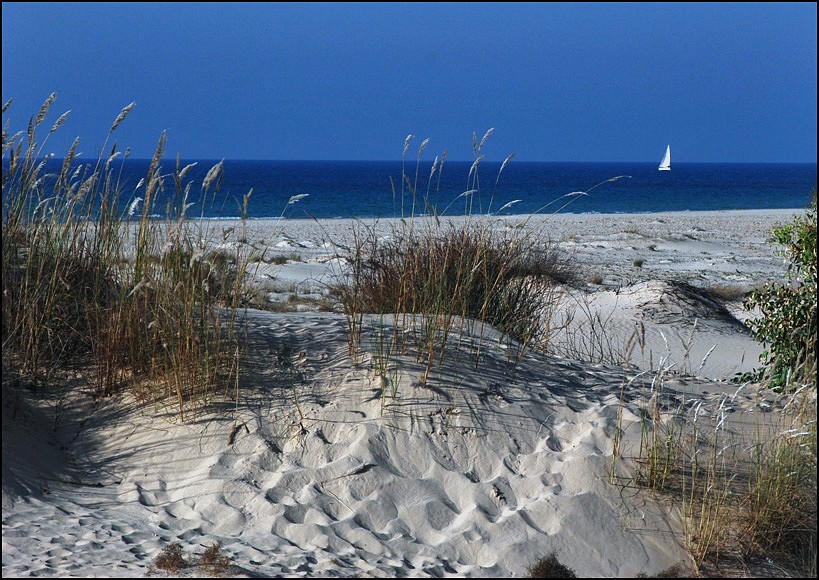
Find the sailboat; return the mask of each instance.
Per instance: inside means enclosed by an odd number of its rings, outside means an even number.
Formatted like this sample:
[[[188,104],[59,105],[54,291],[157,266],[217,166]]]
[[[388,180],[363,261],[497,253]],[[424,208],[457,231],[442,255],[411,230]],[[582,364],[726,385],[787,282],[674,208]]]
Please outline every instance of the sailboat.
[[[659,171],[671,171],[671,160],[670,145],[668,145],[666,151],[662,160],[658,168]]]

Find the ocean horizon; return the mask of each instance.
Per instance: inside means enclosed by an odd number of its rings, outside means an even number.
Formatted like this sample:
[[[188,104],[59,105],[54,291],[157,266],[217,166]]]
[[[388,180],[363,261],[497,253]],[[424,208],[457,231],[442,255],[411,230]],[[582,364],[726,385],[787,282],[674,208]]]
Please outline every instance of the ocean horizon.
[[[432,170],[434,162],[356,161],[275,161],[223,160],[224,169],[217,192],[213,186],[204,200],[201,189],[202,179],[218,160],[200,160],[185,176],[185,183],[193,182],[186,202],[194,204],[186,211],[190,218],[225,219],[242,218],[244,197],[252,190],[245,215],[247,219],[304,218],[382,218],[427,215],[526,215],[534,213],[643,213],[677,211],[710,211],[756,209],[797,209],[809,206],[816,183],[817,163],[675,163],[670,171],[657,171],[658,163],[514,162],[509,163],[448,161]],[[144,181],[151,160],[128,159],[112,163],[115,179],[119,179],[122,209],[127,208],[134,198],[144,196]],[[182,197],[171,176],[177,161],[162,160],[161,167],[164,186],[155,199],[152,215],[160,217],[180,206]],[[57,174],[63,160],[51,158],[44,172]],[[43,196],[48,192],[49,181],[42,182]],[[93,170],[95,163],[76,163]],[[181,168],[195,161],[180,161]]]

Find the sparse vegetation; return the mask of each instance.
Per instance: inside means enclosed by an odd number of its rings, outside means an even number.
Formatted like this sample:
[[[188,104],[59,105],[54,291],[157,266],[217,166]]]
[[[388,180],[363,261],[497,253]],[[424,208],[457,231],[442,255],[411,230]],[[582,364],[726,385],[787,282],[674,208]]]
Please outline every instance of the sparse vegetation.
[[[176,573],[190,565],[185,558],[182,550],[182,546],[177,542],[170,542],[159,554],[154,561],[155,567],[169,573]]]
[[[476,161],[470,173],[470,188],[463,195],[467,216],[458,222],[442,223],[438,209],[425,195],[423,206],[429,217],[409,215],[384,239],[373,232],[359,229],[356,242],[344,259],[351,266],[346,280],[337,290],[350,325],[350,352],[357,350],[364,314],[396,314],[392,346],[401,352],[411,345],[429,372],[436,359],[443,358],[452,335],[459,332],[457,326],[464,323],[477,324],[480,341],[485,326],[493,326],[520,345],[520,355],[527,348],[545,346],[550,332],[550,311],[554,304],[554,291],[557,285],[575,281],[577,275],[571,264],[561,258],[555,245],[535,231],[522,229],[503,230],[486,220],[472,219],[469,212],[480,195],[477,176],[480,153],[490,132],[479,142],[474,140]],[[415,182],[405,173],[401,179],[413,196],[412,211],[422,205],[415,201],[415,192],[424,189],[415,171]],[[431,191],[433,184],[431,175],[425,191]]]
[[[755,379],[781,393],[775,401],[758,405],[751,415],[734,424],[730,415],[732,397],[723,396],[717,405],[708,405],[700,400],[683,401],[665,400],[664,387],[667,369],[657,368],[651,382],[643,421],[638,481],[679,501],[686,521],[686,541],[698,566],[711,564],[726,555],[746,561],[756,557],[774,559],[787,568],[810,577],[816,574],[817,534],[816,375],[816,208],[815,199],[806,217],[775,230],[775,239],[786,248],[796,280],[791,286],[773,285],[751,292],[745,306],[760,306],[761,316],[750,323],[755,337],[771,345],[762,360],[764,368],[737,381],[737,393]],[[741,429],[750,422],[754,429]]]
[[[225,574],[230,563],[230,559],[223,553],[220,542],[212,542],[198,558],[188,559],[185,555],[181,543],[174,541],[165,546],[154,560],[154,567],[169,574],[175,574],[188,568],[197,567],[200,572],[215,576],[220,576]]]
[[[41,143],[37,135],[56,96],[51,95],[25,132],[3,136],[2,307],[3,367],[43,395],[68,367],[84,366],[94,370],[95,396],[107,397],[127,387],[142,400],[157,402],[174,401],[181,420],[191,418],[216,395],[227,393],[238,372],[236,314],[250,293],[244,282],[251,255],[238,248],[235,253],[207,250],[204,233],[193,229],[187,217],[193,185],[186,177],[195,163],[182,168],[178,159],[172,175],[173,186],[164,220],[155,219],[158,194],[168,177],[161,168],[165,137],[161,135],[146,177],[133,190],[125,191],[116,162],[120,153],[115,147],[88,166],[75,159],[76,140],[62,163],[59,175],[47,174],[42,152],[48,137],[58,129],[67,115],[61,116]],[[201,207],[221,181],[222,163],[211,168],[199,187]],[[117,116],[108,134],[109,139],[131,110],[131,104]]]
[[[219,575],[223,574],[230,563],[230,559],[223,553],[220,542],[214,542],[200,555],[198,566],[203,569],[212,574]]]
[[[652,396],[643,425],[638,481],[642,485],[662,492],[679,503],[685,522],[685,539],[697,566],[712,565],[725,555],[749,561],[753,557],[772,558],[793,570],[810,575],[815,569],[816,545],[816,393],[803,389],[797,398],[785,394],[775,405],[781,409],[774,415],[760,406],[736,425],[730,422],[731,397],[722,397],[717,405],[708,405],[696,400],[679,403],[675,410],[672,406],[673,396],[667,398],[663,391],[663,378],[660,373],[651,387]],[[750,422],[754,429],[741,429]]]
[[[748,321],[754,338],[768,346],[761,359],[763,366],[759,373],[777,388],[787,388],[791,384],[797,384],[803,379],[816,386],[817,312],[817,216],[816,193],[814,188],[813,200],[804,217],[798,217],[791,223],[775,228],[773,232],[773,240],[783,248],[783,253],[788,261],[791,280],[789,284],[769,284],[750,293],[745,302],[746,309],[759,308],[760,316]]]
[[[527,577],[532,578],[577,578],[575,571],[558,561],[556,553],[553,552],[546,557],[542,557],[529,567]]]

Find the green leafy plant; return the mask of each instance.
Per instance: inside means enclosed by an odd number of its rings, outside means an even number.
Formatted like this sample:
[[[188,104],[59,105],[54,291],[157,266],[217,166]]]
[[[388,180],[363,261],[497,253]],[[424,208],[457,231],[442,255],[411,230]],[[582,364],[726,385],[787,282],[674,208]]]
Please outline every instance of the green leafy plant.
[[[773,387],[784,388],[795,380],[804,379],[815,384],[816,378],[817,314],[817,258],[816,239],[817,219],[816,190],[814,189],[812,202],[804,216],[797,216],[791,223],[776,227],[773,231],[773,241],[783,247],[783,252],[789,264],[789,284],[768,284],[750,293],[743,304],[748,311],[758,307],[761,316],[748,322],[753,337],[767,346],[760,359],[764,367],[758,374],[758,378],[769,378]]]

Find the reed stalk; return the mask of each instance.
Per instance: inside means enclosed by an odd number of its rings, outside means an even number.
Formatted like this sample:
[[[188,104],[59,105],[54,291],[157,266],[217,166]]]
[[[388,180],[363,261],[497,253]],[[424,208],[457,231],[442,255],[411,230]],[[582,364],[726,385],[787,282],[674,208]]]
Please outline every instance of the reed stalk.
[[[60,116],[40,143],[37,135],[56,96],[51,94],[25,132],[3,136],[3,239],[2,243],[3,317],[3,368],[47,397],[51,386],[69,368],[90,368],[94,395],[104,397],[126,392],[157,404],[171,401],[182,421],[194,417],[219,393],[228,393],[239,365],[235,359],[237,314],[247,294],[246,277],[250,256],[239,250],[233,258],[208,250],[204,233],[191,226],[188,216],[192,184],[187,176],[193,164],[182,168],[178,162],[170,180],[161,168],[166,134],[161,134],[146,177],[127,195],[120,164],[130,155],[106,146],[135,104],[127,105],[113,121],[101,153],[93,164],[78,164],[75,154],[79,139],[74,140],[56,175],[46,172],[48,158],[39,158],[49,137],[64,124],[68,114]],[[221,162],[207,174],[200,189],[202,206],[220,182]],[[164,219],[155,219],[159,197],[173,183]]]

